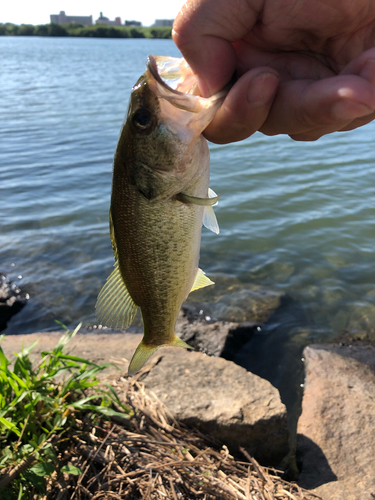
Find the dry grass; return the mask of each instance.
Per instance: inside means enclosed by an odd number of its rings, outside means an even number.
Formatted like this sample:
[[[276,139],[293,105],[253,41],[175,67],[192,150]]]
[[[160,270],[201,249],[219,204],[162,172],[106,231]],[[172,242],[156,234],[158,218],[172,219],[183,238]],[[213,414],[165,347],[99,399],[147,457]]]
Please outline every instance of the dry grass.
[[[146,391],[139,379],[142,373],[131,379],[120,378],[111,382],[129,405],[134,408],[134,416],[128,420],[104,421],[93,427],[82,422],[82,432],[73,436],[62,460],[80,467],[84,471],[81,476],[62,475],[51,483],[48,499],[59,500],[164,499],[178,500],[182,499],[265,500],[310,500],[320,498],[294,485],[281,479],[278,471],[262,467],[243,450],[245,461],[237,461],[230,455],[226,446],[222,447],[197,431],[189,429],[175,420],[154,394]]]

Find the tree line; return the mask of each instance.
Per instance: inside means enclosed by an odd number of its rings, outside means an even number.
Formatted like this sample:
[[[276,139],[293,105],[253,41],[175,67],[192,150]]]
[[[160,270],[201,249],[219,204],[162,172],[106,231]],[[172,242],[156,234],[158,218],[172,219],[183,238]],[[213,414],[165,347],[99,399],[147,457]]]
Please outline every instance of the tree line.
[[[71,23],[63,25],[53,23],[38,25],[24,24],[18,25],[11,23],[0,23],[0,36],[50,36],[67,37],[65,36],[82,37],[115,38],[158,38],[164,39],[171,38],[171,27],[133,27],[117,26],[97,25],[87,26],[77,23]]]

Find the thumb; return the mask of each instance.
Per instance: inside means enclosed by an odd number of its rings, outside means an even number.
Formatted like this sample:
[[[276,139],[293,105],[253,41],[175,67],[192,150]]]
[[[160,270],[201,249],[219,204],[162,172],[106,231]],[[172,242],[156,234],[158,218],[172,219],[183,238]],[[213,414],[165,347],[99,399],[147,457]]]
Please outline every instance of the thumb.
[[[268,67],[262,67],[253,69],[244,74],[235,84],[231,89],[222,105],[217,112],[213,120],[204,132],[205,137],[211,142],[223,144],[243,140],[259,130],[267,118],[276,93],[279,81],[279,77],[276,71]]]
[[[259,13],[262,8],[261,2],[257,2],[257,9],[247,0],[239,0],[235,2],[224,0],[187,0],[174,22],[172,35],[174,41],[198,78],[199,87],[203,96],[208,97],[220,91],[230,80],[236,68],[236,57],[235,50],[232,44],[247,34],[256,23]]]

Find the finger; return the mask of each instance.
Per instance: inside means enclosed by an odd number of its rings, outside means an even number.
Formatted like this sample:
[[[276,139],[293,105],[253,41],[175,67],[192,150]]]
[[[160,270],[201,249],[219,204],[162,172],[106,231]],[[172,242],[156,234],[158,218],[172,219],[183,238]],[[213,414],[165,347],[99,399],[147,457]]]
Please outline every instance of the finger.
[[[210,125],[206,129],[204,133],[205,137],[212,142],[224,144],[225,143],[240,141],[250,136],[261,127],[267,117],[278,86],[279,78],[277,73],[270,68],[256,68],[243,75],[230,90],[223,104],[219,109]]]
[[[315,131],[324,129],[329,133],[346,127],[354,120],[370,115],[375,109],[375,87],[362,78],[354,75],[342,75],[315,81],[304,80],[300,81],[287,81],[280,84],[269,115],[261,129],[262,132],[268,135],[273,135],[283,133],[293,137],[298,134],[305,134]]]
[[[375,85],[375,49],[370,49],[349,63],[340,74],[342,75],[351,74],[360,76],[373,85]],[[292,136],[293,139],[299,141],[310,141],[318,139],[324,135],[333,131],[331,127],[327,128],[323,128],[312,130],[309,132],[300,134],[296,134]],[[360,127],[369,123],[375,119],[375,112],[367,115],[361,118],[356,118],[340,128],[338,131],[349,131]]]
[[[369,123],[375,119],[375,112],[366,116],[366,117],[354,120],[347,124],[342,126],[342,128],[336,130],[332,130],[332,127],[328,128],[323,128],[311,130],[310,132],[292,135],[291,138],[297,141],[315,141],[323,136],[333,132],[343,132],[353,130]]]
[[[355,129],[360,127],[369,123],[375,119],[375,112],[369,115],[368,115],[363,118],[361,118],[354,120],[348,125],[342,128],[340,131],[347,131]]]
[[[252,27],[255,23],[258,15],[253,6],[249,6],[247,0],[239,0],[233,3],[226,0],[188,0],[181,10],[174,22],[172,34],[174,41],[198,78],[199,87],[203,96],[207,97],[221,90],[231,78],[236,68],[236,57],[232,42],[242,38]],[[262,9],[260,4],[257,9]]]
[[[350,74],[357,75],[363,78],[373,85],[375,86],[375,48],[366,51],[356,58],[351,61],[341,72],[340,75],[345,75]]]

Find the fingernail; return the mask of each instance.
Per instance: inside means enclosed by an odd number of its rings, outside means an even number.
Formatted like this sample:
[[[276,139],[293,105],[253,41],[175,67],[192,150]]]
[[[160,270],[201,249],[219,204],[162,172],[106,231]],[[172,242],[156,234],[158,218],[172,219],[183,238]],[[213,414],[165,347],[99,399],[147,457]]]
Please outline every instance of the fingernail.
[[[341,100],[333,105],[332,112],[333,117],[337,119],[344,120],[351,120],[357,118],[363,117],[372,113],[374,113],[374,110],[367,106],[350,100]]]
[[[278,77],[274,73],[268,72],[264,72],[253,76],[250,81],[247,93],[247,99],[248,103],[252,105],[257,104],[264,104],[270,101],[274,96],[279,81]]]

